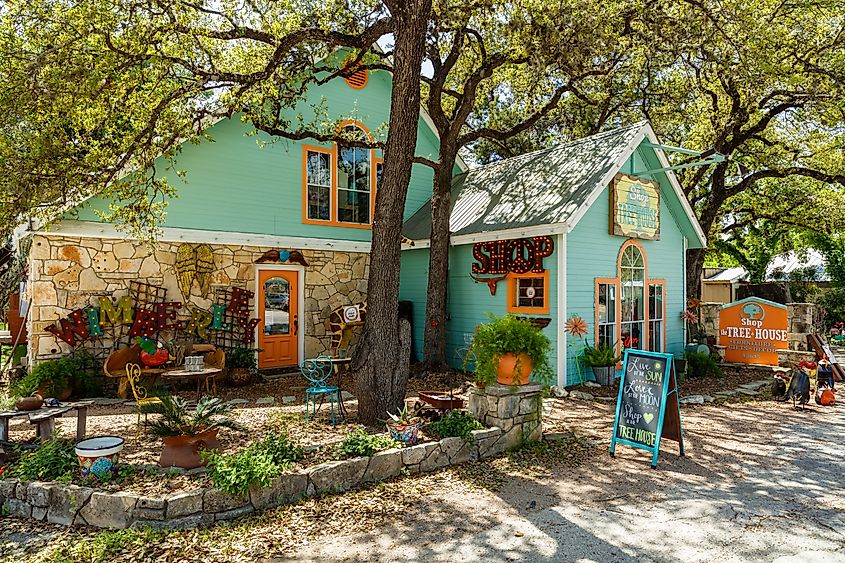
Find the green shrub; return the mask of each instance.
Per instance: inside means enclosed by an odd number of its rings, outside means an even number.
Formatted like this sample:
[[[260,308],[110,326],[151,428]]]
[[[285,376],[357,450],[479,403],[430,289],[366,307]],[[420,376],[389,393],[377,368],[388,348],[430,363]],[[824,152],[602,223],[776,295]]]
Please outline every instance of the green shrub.
[[[500,358],[506,353],[527,354],[533,362],[533,380],[546,384],[552,381],[553,373],[547,356],[551,350],[551,341],[541,330],[529,321],[512,315],[499,317],[489,314],[489,322],[479,325],[474,335],[467,358],[475,358],[476,362],[475,378],[477,382],[487,384],[495,382]]]
[[[346,458],[357,457],[371,457],[375,452],[386,449],[399,446],[390,436],[378,435],[369,435],[364,428],[358,427],[348,433],[344,440],[338,446],[338,452],[341,456]]]
[[[234,454],[223,455],[207,450],[201,453],[202,459],[206,462],[209,476],[216,487],[229,494],[240,495],[246,494],[251,486],[266,487],[272,479],[290,467],[304,455],[302,449],[291,441],[287,435],[276,433],[270,433],[261,440]]]
[[[620,361],[621,356],[617,355],[614,347],[604,342],[601,342],[595,347],[587,345],[584,350],[584,362],[589,367],[607,367],[614,366]]]
[[[471,413],[465,411],[451,410],[440,420],[427,425],[426,430],[434,434],[439,438],[456,437],[460,437],[470,443],[473,439],[471,431],[483,428],[483,425],[473,417]]]
[[[42,442],[37,449],[31,450],[18,449],[22,456],[8,468],[8,476],[27,481],[34,480],[69,480],[78,468],[79,464],[74,448],[74,442],[67,439],[56,438]]]
[[[690,377],[696,378],[708,376],[723,377],[723,371],[717,364],[716,360],[719,356],[714,357],[707,353],[693,352],[689,351],[685,355],[687,362],[686,374]]]
[[[35,365],[30,372],[12,385],[11,390],[15,396],[28,396],[34,393],[40,387],[45,386],[45,397],[58,397],[65,388],[69,386],[73,388],[76,395],[81,397],[101,395],[103,387],[102,380],[98,375],[96,369],[96,361],[90,353],[81,350],[73,357],[66,357],[43,361]]]

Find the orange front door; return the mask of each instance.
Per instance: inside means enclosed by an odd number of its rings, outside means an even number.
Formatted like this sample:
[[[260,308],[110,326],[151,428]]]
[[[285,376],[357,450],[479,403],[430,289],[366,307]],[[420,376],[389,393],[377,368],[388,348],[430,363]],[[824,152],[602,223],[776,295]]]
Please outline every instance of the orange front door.
[[[260,270],[258,277],[258,297],[260,326],[258,342],[259,352],[259,368],[269,368],[298,365],[298,326],[299,322],[297,306],[298,300],[298,272],[292,271]]]

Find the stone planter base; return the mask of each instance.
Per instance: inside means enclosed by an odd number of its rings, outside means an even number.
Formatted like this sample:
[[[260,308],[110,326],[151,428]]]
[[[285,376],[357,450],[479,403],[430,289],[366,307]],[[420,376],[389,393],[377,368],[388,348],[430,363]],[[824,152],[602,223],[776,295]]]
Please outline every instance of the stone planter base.
[[[402,472],[419,473],[499,455],[512,445],[511,436],[497,427],[472,431],[474,440],[469,444],[461,438],[447,438],[406,448],[381,451],[371,457],[327,462],[293,473],[284,474],[274,479],[268,487],[251,489],[248,494],[240,497],[230,495],[213,488],[201,488],[160,497],[126,492],[111,493],[73,485],[39,482],[22,482],[15,479],[0,480],[0,504],[7,515],[66,525],[87,525],[99,528],[191,528],[211,524],[216,521],[233,519],[259,510],[295,502],[302,498],[329,492],[345,491],[365,483],[381,481],[397,476]]]

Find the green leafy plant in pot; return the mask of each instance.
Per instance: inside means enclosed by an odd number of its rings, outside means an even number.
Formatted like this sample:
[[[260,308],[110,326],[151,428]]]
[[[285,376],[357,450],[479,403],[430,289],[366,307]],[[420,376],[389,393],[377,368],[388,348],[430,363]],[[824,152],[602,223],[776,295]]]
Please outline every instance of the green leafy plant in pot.
[[[200,450],[215,450],[220,446],[217,437],[219,429],[224,427],[237,431],[245,431],[242,426],[227,416],[233,410],[233,405],[215,397],[202,397],[197,404],[196,409],[191,411],[186,400],[177,396],[164,395],[160,397],[162,404],[160,411],[161,418],[148,423],[149,433],[163,438],[163,446],[160,462],[161,467],[178,467],[189,469],[201,466],[203,462],[200,456]]]
[[[531,374],[538,383],[549,384],[554,376],[547,356],[551,350],[551,343],[548,337],[537,327],[529,321],[510,315],[499,317],[489,314],[490,321],[477,327],[467,358],[473,357],[476,361],[475,381],[480,386],[495,382],[506,385],[523,385],[528,383]]]
[[[241,347],[237,347],[228,351],[226,357],[226,362],[228,370],[228,378],[230,383],[235,386],[242,386],[247,384],[251,381],[253,374],[257,373],[256,349]]]
[[[615,377],[616,366],[622,357],[616,353],[615,347],[604,342],[600,342],[597,346],[594,347],[587,344],[584,350],[584,361],[587,366],[591,367],[597,383],[601,385],[608,386],[613,384]]]

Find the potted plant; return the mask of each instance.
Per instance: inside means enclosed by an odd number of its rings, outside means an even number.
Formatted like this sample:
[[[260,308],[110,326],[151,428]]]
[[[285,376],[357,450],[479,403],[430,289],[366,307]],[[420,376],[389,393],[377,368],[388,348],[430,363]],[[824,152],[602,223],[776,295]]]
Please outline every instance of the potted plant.
[[[417,441],[419,430],[422,424],[422,419],[413,412],[405,405],[403,409],[396,414],[388,413],[390,420],[385,421],[387,428],[392,438],[404,445],[412,445]]]
[[[235,386],[242,386],[249,383],[253,374],[257,371],[256,350],[244,347],[237,347],[228,351],[226,355],[226,362],[228,369],[228,374],[229,382]]]
[[[147,423],[150,433],[163,438],[163,447],[160,459],[161,467],[178,467],[189,469],[201,466],[203,462],[198,453],[202,450],[216,450],[219,446],[217,435],[220,428],[224,427],[239,431],[244,431],[238,423],[226,416],[234,407],[218,398],[205,396],[200,399],[194,411],[189,410],[187,401],[180,397],[164,395],[159,397],[162,403],[160,419]]]
[[[15,396],[23,397],[32,395],[36,393],[42,397],[53,397],[63,401],[68,399],[73,391],[72,383],[77,367],[76,362],[70,357],[41,361],[32,367],[31,371],[13,385],[12,392]]]
[[[584,353],[584,360],[586,365],[591,367],[597,383],[601,385],[608,386],[614,383],[615,377],[616,365],[620,360],[621,356],[616,353],[615,347],[610,345],[605,342],[600,342],[597,346],[593,347],[588,344],[585,348]]]
[[[549,338],[537,327],[529,321],[512,315],[501,317],[489,315],[490,321],[481,325],[477,328],[467,357],[474,357],[476,361],[475,381],[480,386],[495,382],[506,385],[523,385],[528,383],[530,374],[534,374],[535,381],[546,384],[551,382],[553,373],[547,357],[552,347]]]

